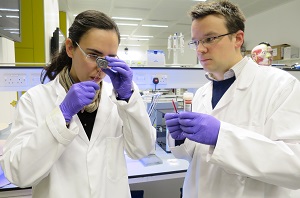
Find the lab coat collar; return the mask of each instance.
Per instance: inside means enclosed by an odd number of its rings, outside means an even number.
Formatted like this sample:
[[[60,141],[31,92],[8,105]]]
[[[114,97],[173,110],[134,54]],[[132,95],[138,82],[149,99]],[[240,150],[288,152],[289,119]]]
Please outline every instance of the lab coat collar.
[[[248,59],[248,62],[241,68],[241,72],[240,73],[237,77],[236,81],[232,84],[222,97],[214,109],[213,112],[216,113],[223,108],[229,104],[232,100],[237,92],[247,89],[251,84],[253,81],[258,68],[258,64],[254,63],[252,59]]]
[[[236,81],[232,84],[222,97],[214,109],[212,109],[211,101],[212,95],[212,82],[209,82],[209,83],[203,92],[202,97],[206,97],[203,100],[207,102],[204,105],[207,112],[212,112],[213,115],[217,114],[220,110],[231,102],[233,98],[237,91],[243,90],[248,88],[251,84],[253,82],[254,78],[259,66],[255,63],[254,63],[252,59],[248,59],[248,60],[247,64],[243,66],[241,72],[237,77]]]
[[[236,82],[237,84],[237,89],[241,90],[246,89],[251,85],[257,72],[259,67],[253,60],[249,58],[247,63],[242,70],[240,74],[237,78]]]

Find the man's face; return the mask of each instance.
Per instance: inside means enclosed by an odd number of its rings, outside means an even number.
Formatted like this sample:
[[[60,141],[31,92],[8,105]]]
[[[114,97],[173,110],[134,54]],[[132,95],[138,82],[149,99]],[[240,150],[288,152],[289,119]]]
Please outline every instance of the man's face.
[[[213,42],[208,43],[204,43],[204,45],[200,42],[196,50],[198,58],[201,64],[206,71],[210,73],[218,80],[222,80],[226,71],[227,71],[238,62],[243,58],[240,52],[240,48],[243,42],[243,37],[244,35],[242,31],[238,31],[237,33],[233,33],[228,35],[219,37],[213,40]],[[225,21],[224,17],[212,15],[209,15],[204,18],[193,20],[191,28],[191,32],[192,40],[195,41],[199,40],[203,41],[203,39],[216,37],[225,34],[229,33],[225,25]]]
[[[273,51],[271,47],[264,44],[260,44],[253,49],[251,54],[252,58],[257,64],[265,66],[270,66],[272,64],[273,56]]]

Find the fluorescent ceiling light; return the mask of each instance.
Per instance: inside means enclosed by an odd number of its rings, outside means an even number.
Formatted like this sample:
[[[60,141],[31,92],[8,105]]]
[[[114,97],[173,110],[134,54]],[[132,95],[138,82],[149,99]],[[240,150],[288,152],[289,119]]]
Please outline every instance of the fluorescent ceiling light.
[[[161,25],[143,25],[141,26],[148,27],[167,27],[169,26]]]
[[[19,12],[19,9],[10,9],[4,8],[0,8],[0,11],[6,11]]]
[[[138,26],[138,24],[134,24],[126,23],[117,23],[117,25],[124,26]]]
[[[7,18],[19,18],[19,16],[6,15]]]
[[[5,28],[2,30],[13,31],[19,31],[19,29],[17,28]]]
[[[129,40],[149,40],[149,38],[129,38]]]
[[[145,38],[153,38],[153,36],[146,36],[136,35],[132,35],[132,37],[136,37]]]
[[[121,40],[132,40],[143,41],[141,40],[146,41],[150,39],[148,38],[121,38]]]
[[[121,17],[112,17],[112,19],[126,20],[129,20],[140,21],[143,19],[141,18],[135,18]]]
[[[138,47],[142,45],[129,44],[120,44],[120,46],[134,47]]]
[[[128,37],[130,35],[119,35],[122,37]]]

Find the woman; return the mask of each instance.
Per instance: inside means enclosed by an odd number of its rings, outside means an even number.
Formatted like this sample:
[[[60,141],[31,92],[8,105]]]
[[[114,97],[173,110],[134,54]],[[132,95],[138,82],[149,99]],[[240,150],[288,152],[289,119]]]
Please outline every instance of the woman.
[[[4,153],[1,163],[6,176],[11,182],[20,187],[33,186],[33,198],[64,198],[69,197],[76,198],[91,197],[95,198],[120,197],[129,198],[130,196],[124,149],[129,157],[136,159],[146,156],[154,149],[155,131],[151,124],[137,87],[132,82],[132,71],[123,61],[116,58],[117,49],[120,42],[120,35],[116,24],[107,16],[101,12],[88,10],[78,15],[69,30],[69,38],[65,40],[65,45],[60,53],[55,57],[42,78],[44,83],[46,77],[50,79],[49,83],[39,85],[29,90],[22,96],[17,105],[15,117],[11,132],[4,149]],[[103,57],[108,63],[108,69],[100,69],[95,61]],[[106,74],[110,77],[112,84],[102,81]]]

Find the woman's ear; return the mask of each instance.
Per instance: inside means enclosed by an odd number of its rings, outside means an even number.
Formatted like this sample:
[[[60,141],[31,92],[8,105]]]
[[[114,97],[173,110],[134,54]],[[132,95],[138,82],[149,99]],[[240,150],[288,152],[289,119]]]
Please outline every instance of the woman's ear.
[[[71,58],[73,58],[74,48],[72,40],[69,38],[67,38],[65,42],[65,46],[67,55]]]

